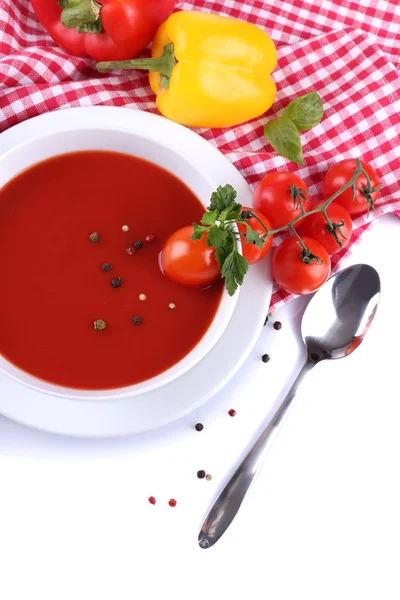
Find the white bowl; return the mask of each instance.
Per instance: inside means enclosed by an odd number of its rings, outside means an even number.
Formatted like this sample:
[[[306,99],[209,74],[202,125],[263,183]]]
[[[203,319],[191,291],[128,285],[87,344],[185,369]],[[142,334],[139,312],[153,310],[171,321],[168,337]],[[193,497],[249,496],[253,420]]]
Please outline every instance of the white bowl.
[[[193,191],[205,207],[209,204],[210,196],[217,186],[230,182],[216,181],[208,176],[204,160],[190,162],[185,155],[185,147],[179,152],[170,149],[168,136],[169,129],[166,125],[167,133],[163,133],[163,124],[166,120],[159,118],[158,124],[157,138],[144,128],[135,133],[114,127],[92,126],[47,134],[21,144],[0,157],[0,188],[22,171],[43,160],[65,153],[84,150],[105,150],[116,151],[140,157],[161,166],[175,175]],[[239,296],[239,289],[232,298],[224,291],[221,302],[211,325],[196,347],[175,365],[157,376],[132,386],[110,390],[91,391],[67,388],[46,382],[23,371],[12,364],[0,355],[0,372],[28,387],[44,393],[74,399],[93,399],[118,398],[144,393],[164,385],[179,377],[193,367],[207,354],[220,338],[232,317]]]

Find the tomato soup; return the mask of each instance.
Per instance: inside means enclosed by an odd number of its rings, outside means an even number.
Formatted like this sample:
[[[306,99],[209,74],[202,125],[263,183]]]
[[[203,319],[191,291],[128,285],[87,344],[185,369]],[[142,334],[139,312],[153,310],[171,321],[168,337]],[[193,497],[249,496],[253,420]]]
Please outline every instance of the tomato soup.
[[[175,230],[201,218],[204,208],[194,194],[176,177],[156,165],[132,156],[111,152],[89,151],[61,155],[38,164],[20,174],[0,190],[0,249],[1,263],[0,318],[0,353],[16,366],[41,379],[66,387],[88,390],[112,389],[132,385],[156,376],[174,365],[193,349],[208,329],[218,309],[223,290],[221,281],[203,291],[175,284],[162,274],[159,265],[159,255],[166,240]],[[129,254],[125,250],[140,240],[143,245]],[[106,328],[95,330],[94,321],[104,321]],[[96,243],[89,238],[94,231],[100,236]],[[110,264],[111,270],[102,270],[104,264]]]

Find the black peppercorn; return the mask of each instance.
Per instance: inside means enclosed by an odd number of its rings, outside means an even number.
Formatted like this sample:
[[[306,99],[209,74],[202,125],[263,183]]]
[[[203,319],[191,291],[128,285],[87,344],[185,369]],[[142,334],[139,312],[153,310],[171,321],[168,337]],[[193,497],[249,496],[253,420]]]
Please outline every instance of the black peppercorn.
[[[202,431],[204,427],[202,423],[198,423],[195,425],[195,429],[200,432],[201,431]]]
[[[117,288],[121,286],[122,281],[120,277],[117,277],[111,281],[111,284],[113,288]]]
[[[199,470],[197,473],[197,477],[200,479],[201,479],[205,478],[206,474],[207,473],[203,470]]]
[[[134,248],[138,249],[142,247],[142,241],[140,240],[136,240],[133,245],[134,247]]]
[[[271,357],[267,354],[263,354],[265,355],[262,355],[262,361],[265,363],[269,362],[270,358]]]
[[[142,322],[142,318],[139,316],[134,316],[132,320],[132,322],[136,325],[140,325]]]
[[[280,330],[282,327],[282,323],[279,321],[275,321],[273,325],[274,329],[276,330]]]
[[[101,270],[105,272],[112,270],[111,269],[111,265],[109,263],[105,263],[101,265]]]

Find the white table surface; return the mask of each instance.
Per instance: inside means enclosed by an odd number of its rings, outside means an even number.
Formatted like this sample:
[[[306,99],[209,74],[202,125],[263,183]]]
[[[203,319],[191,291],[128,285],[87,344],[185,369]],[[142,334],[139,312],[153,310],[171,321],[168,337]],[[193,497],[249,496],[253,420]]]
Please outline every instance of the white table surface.
[[[400,514],[399,464],[400,460],[399,326],[399,220],[385,216],[356,248],[350,262],[366,262],[376,267],[381,275],[383,292],[381,306],[371,331],[359,349],[346,360],[321,364],[312,372],[274,440],[266,462],[234,523],[214,547],[205,551],[197,546],[197,533],[207,510],[220,486],[281,393],[287,389],[303,359],[298,330],[304,300],[297,300],[274,315],[284,326],[276,332],[269,321],[245,366],[227,387],[198,411],[167,427],[148,434],[116,440],[79,440],[54,436],[28,429],[0,416],[0,598],[6,600],[88,600],[262,598],[277,600],[317,600],[400,599]],[[212,481],[198,480],[195,473],[202,468],[213,475]],[[200,420],[205,428],[200,434],[192,427]],[[272,357],[267,365],[260,360],[265,351]],[[178,501],[175,509],[167,505],[172,496]],[[158,500],[154,507],[147,502],[150,494]],[[238,416],[231,418],[226,412],[235,407]]]

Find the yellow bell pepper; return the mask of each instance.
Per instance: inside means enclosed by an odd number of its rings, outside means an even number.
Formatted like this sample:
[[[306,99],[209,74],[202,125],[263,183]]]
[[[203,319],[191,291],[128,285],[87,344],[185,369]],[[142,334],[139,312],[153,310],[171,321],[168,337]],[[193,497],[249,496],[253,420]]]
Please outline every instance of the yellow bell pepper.
[[[224,127],[233,126],[262,115],[275,102],[276,88],[271,75],[277,63],[277,53],[274,44],[267,34],[257,26],[231,18],[194,11],[181,11],[173,14],[158,28],[152,47],[152,59],[142,59],[114,62],[101,62],[96,65],[100,73],[115,69],[150,69],[150,84],[156,95],[157,107],[164,116],[181,124],[194,127]]]

